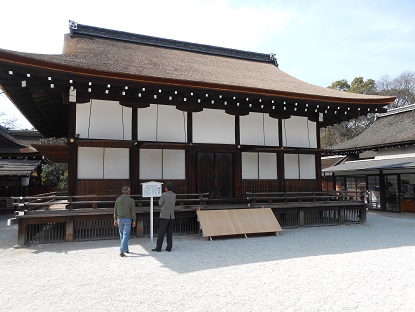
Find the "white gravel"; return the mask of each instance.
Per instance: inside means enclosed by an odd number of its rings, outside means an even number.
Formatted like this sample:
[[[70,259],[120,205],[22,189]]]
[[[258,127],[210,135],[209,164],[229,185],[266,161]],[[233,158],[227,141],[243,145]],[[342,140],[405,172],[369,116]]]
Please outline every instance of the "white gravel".
[[[34,245],[20,249],[13,248],[17,238],[17,226],[8,227],[6,223],[7,215],[0,216],[0,311],[7,311],[242,311],[415,311],[415,214],[394,214],[369,212],[367,224],[363,225],[285,229],[280,236],[261,236],[245,238],[231,238],[208,241],[198,235],[174,236],[173,251],[157,253],[150,251],[153,246],[148,238],[130,239],[130,253],[125,259],[118,256],[119,241],[115,240]]]

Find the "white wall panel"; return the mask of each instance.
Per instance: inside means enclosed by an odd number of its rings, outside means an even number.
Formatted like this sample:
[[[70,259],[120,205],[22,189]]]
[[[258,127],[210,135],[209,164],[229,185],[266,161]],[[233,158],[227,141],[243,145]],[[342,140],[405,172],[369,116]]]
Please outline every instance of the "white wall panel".
[[[243,152],[242,155],[242,179],[258,179],[258,153]]]
[[[160,149],[157,150],[153,149],[140,149],[139,179],[162,179],[162,150]]]
[[[76,109],[76,133],[80,135],[81,138],[102,139],[131,140],[131,124],[132,109],[130,108],[121,106],[117,101],[94,100],[89,103],[83,104],[77,104]]]
[[[198,143],[207,143],[230,144],[234,144],[235,140],[235,117],[231,115],[227,114],[222,110],[205,109],[201,112],[195,113],[193,115],[193,142]]]
[[[259,179],[277,179],[277,158],[276,154],[270,153],[259,153]]]
[[[317,123],[313,121],[308,120],[308,127],[309,131],[308,132],[310,143],[310,148],[317,148]]]
[[[156,141],[157,123],[157,105],[152,104],[150,107],[144,108],[138,108],[138,140],[147,141]]]
[[[292,116],[288,119],[283,119],[283,146],[297,147],[316,148],[317,146],[316,127],[316,123],[309,121],[307,117]]]
[[[263,145],[264,143],[263,119],[263,114],[255,113],[250,113],[249,115],[240,117],[240,140],[241,144],[254,145]]]
[[[300,171],[300,179],[315,179],[316,177],[315,156],[316,155],[301,154],[299,155]]]
[[[145,141],[176,142],[187,142],[187,113],[177,110],[175,106],[151,104],[149,108],[138,109],[138,139]]]
[[[249,115],[240,117],[240,136],[241,144],[255,145],[278,146],[278,119],[271,118],[268,114],[256,113],[250,113]]]
[[[129,148],[104,148],[104,179],[129,179]]]
[[[288,179],[299,179],[298,154],[285,154],[284,157],[284,162],[285,178]]]
[[[89,120],[91,105],[91,103],[87,103],[83,104],[76,104],[76,133],[80,135],[80,138],[88,138],[88,132]]]
[[[163,179],[185,179],[185,150],[163,150]]]
[[[77,171],[78,179],[103,179],[103,164],[104,150],[103,148],[89,147],[78,147],[78,161],[77,159],[78,166]]]

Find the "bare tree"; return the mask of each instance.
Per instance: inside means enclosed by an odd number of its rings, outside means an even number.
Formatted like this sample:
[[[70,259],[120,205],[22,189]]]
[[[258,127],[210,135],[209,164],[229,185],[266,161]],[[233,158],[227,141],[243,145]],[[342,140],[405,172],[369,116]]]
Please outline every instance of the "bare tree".
[[[395,96],[398,97],[393,104],[389,108],[399,107],[409,105],[415,103],[415,72],[405,71],[396,78],[392,79],[387,75],[382,77],[377,83],[377,87],[380,95]]]
[[[346,79],[339,80],[332,83],[329,88],[341,90],[349,92],[365,94],[375,94],[387,96],[396,96],[396,101],[387,108],[401,107],[406,105],[415,104],[415,72],[405,71],[397,77],[393,79],[386,75],[382,77],[376,82],[372,79],[365,80],[361,77],[357,77],[349,84]],[[377,116],[371,114],[366,117],[362,117],[356,120],[351,120],[344,123],[335,125],[326,129],[322,129],[321,134],[321,146],[328,148],[357,136],[373,123]]]
[[[0,112],[0,125],[4,127],[4,128],[11,129],[15,129],[16,127],[17,122],[17,118],[15,117],[11,117],[7,116],[4,112]]]

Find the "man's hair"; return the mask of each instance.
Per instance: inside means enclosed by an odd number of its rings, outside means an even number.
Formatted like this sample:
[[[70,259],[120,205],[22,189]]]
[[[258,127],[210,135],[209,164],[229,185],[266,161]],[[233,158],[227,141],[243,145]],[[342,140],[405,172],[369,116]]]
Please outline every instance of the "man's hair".
[[[173,183],[171,182],[166,182],[165,184],[165,188],[166,188],[170,191],[172,191],[173,187]]]
[[[123,194],[128,194],[130,191],[130,187],[128,186],[123,186],[122,191]]]

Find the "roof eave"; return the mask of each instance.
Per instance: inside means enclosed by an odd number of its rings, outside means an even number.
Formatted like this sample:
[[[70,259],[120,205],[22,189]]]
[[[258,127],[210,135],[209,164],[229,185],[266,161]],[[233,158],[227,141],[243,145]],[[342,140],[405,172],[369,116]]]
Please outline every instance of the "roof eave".
[[[68,74],[75,76],[87,76],[93,78],[106,79],[110,81],[128,82],[163,85],[173,87],[179,87],[214,90],[224,92],[232,92],[271,97],[278,97],[290,99],[297,99],[307,101],[313,101],[325,103],[331,103],[347,105],[374,105],[381,107],[388,105],[394,102],[396,97],[359,98],[345,98],[325,96],[292,92],[288,92],[265,89],[252,88],[240,86],[225,85],[202,82],[170,79],[165,78],[141,76],[129,74],[121,73],[108,72],[78,67],[43,61],[25,56],[17,55],[0,49],[0,62],[6,63],[19,66],[24,66],[61,73]]]

